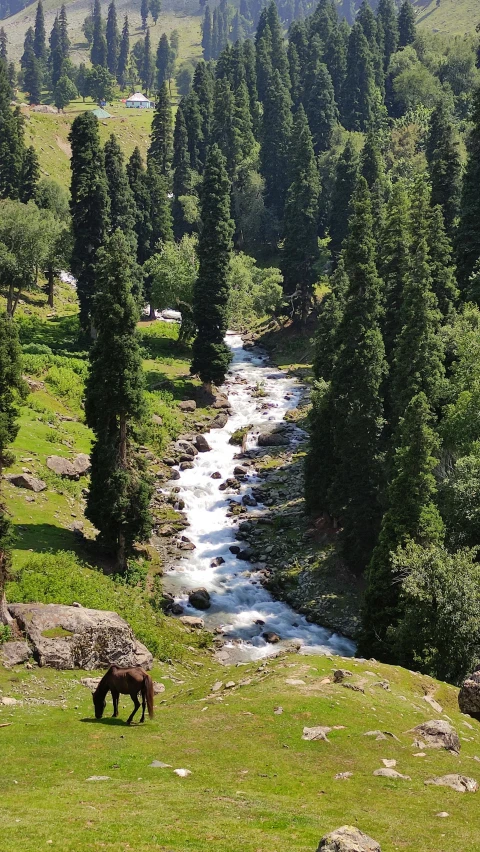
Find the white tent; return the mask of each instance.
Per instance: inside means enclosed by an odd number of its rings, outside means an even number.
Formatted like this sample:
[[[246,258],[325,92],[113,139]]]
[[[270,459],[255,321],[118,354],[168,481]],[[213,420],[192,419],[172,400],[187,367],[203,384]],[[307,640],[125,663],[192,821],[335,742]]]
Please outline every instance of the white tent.
[[[126,101],[126,107],[133,108],[150,108],[153,103],[140,92],[137,92],[130,96]]]

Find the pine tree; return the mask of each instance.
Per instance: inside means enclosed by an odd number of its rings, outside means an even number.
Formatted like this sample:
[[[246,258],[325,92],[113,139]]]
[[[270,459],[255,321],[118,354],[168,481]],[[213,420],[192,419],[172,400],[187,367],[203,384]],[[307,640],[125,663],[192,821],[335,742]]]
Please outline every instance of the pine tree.
[[[91,459],[92,467],[86,515],[100,532],[101,539],[114,556],[117,573],[124,573],[135,542],[147,539],[151,531],[151,519],[149,510],[152,488],[140,467],[133,443],[133,427],[140,421],[144,408],[143,394],[144,380],[141,355],[135,327],[140,316],[132,292],[131,248],[123,234],[118,229],[98,252],[95,287],[96,295],[93,304],[93,318],[97,334],[90,356],[90,374],[87,382],[85,410],[87,423],[94,432],[95,438]]]
[[[375,111],[378,100],[378,93],[376,89],[371,56],[367,41],[360,24],[356,23],[352,28],[349,39],[347,58],[346,76],[344,82],[341,99],[341,110],[342,122],[347,129],[353,131],[367,131],[375,119]]]
[[[57,15],[54,21],[49,40],[50,49],[49,64],[51,73],[52,89],[54,90],[60,78],[63,76],[64,72],[65,57],[63,53],[59,20]]]
[[[147,96],[153,83],[154,70],[151,46],[150,28],[147,28],[144,40],[144,47],[142,65],[140,70],[140,74],[143,86]]]
[[[140,10],[142,25],[143,30],[146,30],[149,10],[149,5],[148,0],[141,0],[141,5]]]
[[[452,246],[446,232],[442,208],[438,205],[432,208],[429,220],[429,228],[427,237],[430,259],[430,265],[432,281],[432,287],[443,320],[452,320],[459,296],[455,278],[455,272],[452,260]]]
[[[64,60],[69,59],[70,41],[68,34],[68,23],[65,4],[62,4],[58,17],[59,25],[59,40],[62,56]]]
[[[392,186],[392,192],[386,207],[385,219],[380,241],[381,249],[379,263],[379,270],[384,281],[385,291],[385,312],[383,322],[383,331],[386,357],[390,368],[393,363],[393,355],[398,335],[401,329],[401,309],[403,296],[410,267],[411,236],[410,231],[410,205],[404,182],[400,180]],[[390,395],[387,394],[387,411],[390,412]]]
[[[379,0],[377,8],[377,20],[379,27],[379,41],[383,47],[384,71],[386,72],[388,68],[392,54],[396,52],[399,38],[397,17],[393,0]]]
[[[292,133],[289,155],[290,166],[289,173],[290,185],[287,193],[284,216],[284,232],[285,236],[281,263],[284,280],[285,292],[295,297],[295,309],[305,323],[311,305],[316,274],[315,265],[319,257],[318,239],[317,232],[319,185],[318,173],[312,141],[307,119],[301,104],[296,115]]]
[[[157,22],[162,8],[161,0],[150,0],[150,12],[152,16],[155,26]]]
[[[330,289],[322,300],[315,335],[315,353],[313,366],[314,374],[317,379],[322,379],[327,382],[331,380],[334,365],[336,361],[340,347],[340,342],[337,338],[344,314],[349,282],[345,269],[344,257],[342,253],[339,259],[338,265],[328,282]]]
[[[42,0],[39,0],[37,5],[35,21],[33,50],[37,59],[45,62],[47,58],[47,49],[44,16]]]
[[[31,105],[40,103],[41,99],[42,81],[43,75],[40,61],[36,57],[32,48],[30,47],[22,59],[24,63],[24,83],[25,89],[28,93],[28,100]]]
[[[188,142],[188,151],[191,168],[199,173],[202,171],[206,147],[205,140],[202,128],[202,117],[200,111],[199,100],[195,91],[191,91],[187,97],[183,98],[181,104],[186,126]]]
[[[157,87],[159,90],[163,83],[168,81],[171,76],[171,48],[167,37],[165,33],[163,33],[160,39],[157,51],[156,59],[157,79]]]
[[[200,115],[201,125],[201,134],[196,141],[198,148],[199,155],[198,166],[194,164],[192,147],[190,150],[190,155],[192,159],[192,167],[201,172],[206,162],[207,150],[210,137],[213,111],[213,101],[214,81],[210,68],[203,62],[199,62],[196,67],[193,79],[192,88],[198,99],[198,110]],[[190,125],[186,114],[187,127],[190,140]],[[193,127],[196,122],[192,122]]]
[[[282,28],[275,0],[270,0],[267,9],[267,23],[270,35],[271,51],[271,58],[273,70],[277,70],[284,86],[288,89],[289,85],[289,69]]]
[[[242,81],[236,88],[234,96],[234,121],[239,137],[239,148],[241,159],[244,163],[251,160],[254,155],[255,145],[255,139],[253,131],[253,124],[250,109],[250,105],[249,94],[246,82]]]
[[[396,340],[391,377],[392,407],[393,412],[392,425],[396,424],[403,415],[410,399],[418,393],[424,392],[430,405],[434,408],[440,402],[444,377],[444,354],[442,341],[439,334],[441,315],[434,295],[425,225],[416,239],[415,251],[410,272],[406,280],[400,312],[400,323],[401,329]]]
[[[378,142],[378,137],[376,133],[370,131],[367,135],[361,157],[360,172],[366,180],[371,193],[372,211],[374,219],[374,231],[377,236],[377,244],[379,250],[381,247],[381,233],[383,226],[384,206],[386,191],[385,166],[383,157]]]
[[[347,234],[351,200],[356,186],[359,165],[357,155],[351,139],[349,138],[338,161],[335,174],[335,181],[332,199],[331,212],[329,225],[330,247],[334,258],[338,256],[341,250],[343,242]]]
[[[150,212],[149,214],[151,226],[150,245],[150,256],[157,250],[159,242],[167,242],[173,239],[171,211],[170,201],[168,197],[168,187],[166,179],[160,174],[154,161],[150,160],[147,165],[146,177],[150,200]]]
[[[339,26],[335,25],[331,37],[325,46],[324,55],[323,59],[331,76],[337,105],[340,101],[346,73],[347,61],[347,50]]]
[[[265,202],[280,220],[283,216],[283,212],[288,186],[289,148],[292,125],[291,102],[288,90],[283,84],[279,73],[276,69],[272,75],[266,93],[264,105],[261,156],[261,169],[265,182]]]
[[[399,34],[398,45],[401,48],[405,47],[415,41],[416,34],[415,13],[412,4],[409,0],[404,0],[400,8],[398,19],[398,30]]]
[[[72,151],[71,162],[71,208],[73,239],[72,258],[72,271],[77,280],[77,290],[80,306],[80,323],[83,330],[88,332],[90,325],[93,297],[95,293],[96,269],[96,253],[104,241],[109,225],[109,205],[103,152],[100,146],[98,120],[91,112],[86,112],[74,118],[69,136]]]
[[[104,151],[105,159],[105,168],[110,206],[110,229],[113,234],[118,228],[128,241],[133,257],[136,257],[137,243],[135,228],[135,203],[125,169],[123,153],[114,134],[111,134],[105,145]]]
[[[192,193],[192,183],[189,152],[188,147],[188,137],[182,105],[180,103],[175,118],[175,124],[173,144],[173,196],[172,213],[174,238],[178,241],[186,234],[191,233],[191,228],[185,220],[184,211],[180,199]]]
[[[473,103],[472,126],[467,145],[468,157],[463,177],[460,207],[460,215],[456,240],[457,268],[457,279],[461,291],[464,295],[469,286],[469,281],[475,266],[480,256],[480,229],[476,226],[480,219],[480,194],[478,190],[480,183],[480,88],[475,93]]]
[[[0,477],[0,488],[3,481],[4,470],[13,460],[8,448],[14,441],[19,429],[18,419],[19,405],[29,392],[22,378],[21,354],[16,325],[4,312],[0,317]],[[12,527],[9,515],[0,489],[0,624],[12,624],[12,619],[8,612],[5,591],[11,565],[11,549],[13,542]]]
[[[306,110],[310,128],[312,133],[314,149],[316,154],[326,151],[330,148],[334,129],[338,122],[338,110],[335,100],[334,90],[331,78],[326,66],[322,62],[318,67],[314,83],[307,101]]]
[[[304,466],[305,498],[307,509],[313,513],[328,512],[330,491],[336,467],[337,460],[333,452],[334,418],[334,402],[331,388],[323,379],[314,384],[312,392],[312,406],[309,416],[309,424],[310,440]]]
[[[160,88],[157,96],[155,110],[153,119],[150,145],[147,156],[147,161],[153,160],[160,174],[169,179],[170,174],[172,157],[172,112],[168,89],[165,81]]]
[[[117,80],[120,86],[124,88],[126,84],[126,78],[128,66],[130,49],[129,30],[129,24],[128,17],[126,14],[125,16],[119,50],[117,69]]]
[[[434,501],[436,486],[433,472],[438,463],[440,444],[437,436],[431,426],[431,414],[427,396],[422,391],[409,401],[398,430],[393,466],[393,473],[387,496],[387,510],[383,518],[380,534],[367,573],[367,587],[362,619],[363,624],[360,642],[360,651],[386,661],[393,661],[388,628],[395,627],[400,615],[399,600],[399,579],[392,570],[392,555],[398,548],[410,541],[426,546],[441,543],[444,533],[442,520]]]
[[[117,18],[116,8],[114,0],[111,0],[108,8],[108,12],[106,28],[107,56],[107,67],[110,73],[114,76],[116,76],[119,56],[119,36]]]
[[[264,103],[267,97],[267,93],[273,74],[273,68],[271,58],[271,36],[268,26],[260,37],[256,42],[256,67],[257,87],[258,95],[260,103]]]
[[[94,6],[92,14],[93,22],[93,37],[90,55],[91,62],[93,66],[107,67],[107,43],[105,38],[103,20],[101,10],[100,0],[94,0]]]
[[[11,89],[6,66],[0,61],[0,198],[18,198],[19,194],[24,153],[23,124],[21,115],[18,110],[12,111],[10,106],[11,94]]]
[[[37,187],[40,176],[40,170],[37,153],[33,146],[29,146],[25,151],[23,159],[20,183],[19,200],[23,203],[27,203],[30,201],[36,201],[37,191]]]
[[[287,54],[289,65],[290,89],[291,96],[294,108],[296,109],[303,100],[302,71],[299,57],[297,49],[294,43],[289,42]]]
[[[204,17],[202,29],[202,42],[203,56],[205,61],[209,61],[213,58],[212,55],[212,18],[209,5],[207,4],[204,11]]]
[[[34,31],[32,27],[29,27],[26,32],[24,39],[23,52],[22,56],[20,60],[20,66],[24,72],[31,56],[35,57],[33,48],[34,42]]]
[[[384,92],[384,86],[385,82],[383,66],[383,58],[379,44],[379,39],[378,24],[368,0],[363,0],[356,18],[356,22],[360,24],[367,41],[371,56],[375,79],[376,84],[380,91]]]
[[[331,389],[334,405],[334,451],[336,464],[329,500],[331,512],[341,522],[343,552],[347,563],[353,571],[360,572],[367,566],[375,544],[381,517],[379,497],[382,476],[381,439],[384,422],[381,390],[386,371],[383,342],[379,324],[381,317],[382,290],[375,263],[375,247],[370,196],[365,179],[360,176],[353,201],[345,253],[345,264],[349,285],[344,315],[338,334],[340,349],[332,371]]]
[[[235,98],[228,81],[224,79],[217,79],[215,86],[212,128],[212,141],[217,144],[226,160],[227,172],[231,181],[235,176],[240,158],[241,140],[239,129],[235,120]]]
[[[211,392],[212,385],[222,385],[231,357],[224,339],[227,328],[228,276],[233,230],[233,223],[230,218],[230,187],[224,158],[217,145],[213,145],[208,154],[201,193],[201,228],[198,247],[199,271],[194,291],[194,316],[197,332],[193,345],[192,374],[198,374],[207,392]]]
[[[4,28],[2,26],[0,29],[0,59],[7,67],[8,63],[8,39]]]
[[[141,267],[151,255],[152,225],[150,216],[151,210],[151,199],[146,171],[144,166],[139,148],[136,146],[129,160],[126,168],[129,184],[134,197],[135,207],[135,231],[137,238],[137,259],[138,263]]]
[[[426,154],[432,190],[431,202],[432,206],[441,205],[448,235],[452,238],[459,212],[461,187],[461,174],[462,168],[458,140],[445,103],[442,99],[437,105],[431,114],[429,131],[426,147]]]

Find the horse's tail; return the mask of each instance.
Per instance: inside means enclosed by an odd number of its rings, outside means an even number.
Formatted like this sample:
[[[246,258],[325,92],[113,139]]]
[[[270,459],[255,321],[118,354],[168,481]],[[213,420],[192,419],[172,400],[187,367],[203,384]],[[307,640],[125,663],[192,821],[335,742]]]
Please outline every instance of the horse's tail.
[[[153,681],[149,674],[145,674],[144,681],[146,691],[147,707],[150,720],[154,717],[154,692]]]

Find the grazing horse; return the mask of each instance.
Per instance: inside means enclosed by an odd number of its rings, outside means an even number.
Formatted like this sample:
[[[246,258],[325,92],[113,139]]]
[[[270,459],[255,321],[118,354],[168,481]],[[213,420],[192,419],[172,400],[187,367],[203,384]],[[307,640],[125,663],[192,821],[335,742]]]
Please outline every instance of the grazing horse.
[[[129,694],[134,704],[134,708],[126,723],[130,725],[140,706],[137,693],[142,693],[142,709],[141,724],[145,718],[145,709],[148,708],[149,718],[153,718],[154,712],[153,702],[154,696],[153,681],[149,674],[140,667],[128,668],[122,668],[112,665],[101,680],[92,696],[95,710],[95,718],[101,719],[105,710],[107,693],[111,691],[114,711],[113,718],[118,716],[119,694]]]

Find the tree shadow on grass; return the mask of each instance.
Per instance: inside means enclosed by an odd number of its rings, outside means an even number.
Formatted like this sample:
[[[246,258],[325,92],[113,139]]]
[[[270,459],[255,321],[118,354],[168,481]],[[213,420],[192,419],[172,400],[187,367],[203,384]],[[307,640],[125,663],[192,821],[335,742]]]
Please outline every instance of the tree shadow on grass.
[[[148,390],[168,391],[172,395],[174,399],[178,401],[195,398],[199,386],[188,376],[178,376],[173,380],[165,373],[160,370],[145,370],[146,385]]]
[[[105,574],[112,573],[111,561],[98,545],[90,539],[85,539],[80,535],[71,530],[48,523],[30,524],[23,524],[15,525],[14,530],[16,537],[14,548],[19,551],[31,551],[32,555],[40,553],[54,553],[62,551],[73,551],[81,561],[90,567],[101,570]]]

